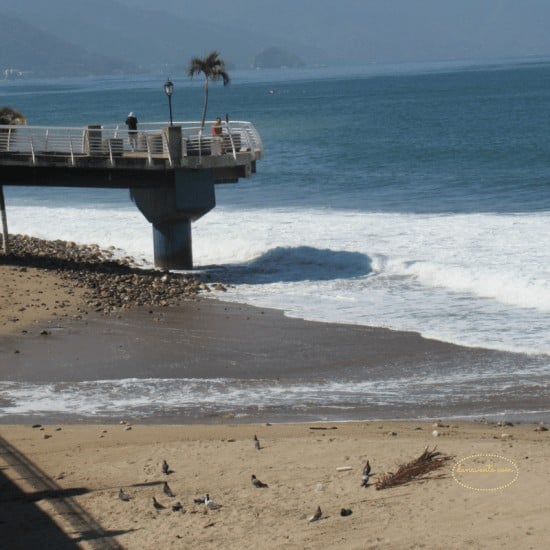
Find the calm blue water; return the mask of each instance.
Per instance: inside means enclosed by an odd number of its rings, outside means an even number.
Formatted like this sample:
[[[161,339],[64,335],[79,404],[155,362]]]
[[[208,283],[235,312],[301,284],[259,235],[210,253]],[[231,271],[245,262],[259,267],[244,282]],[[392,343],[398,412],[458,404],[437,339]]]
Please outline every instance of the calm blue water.
[[[211,86],[209,114],[253,121],[263,138],[266,154],[253,178],[217,189],[217,208],[194,225],[194,255],[197,268],[235,286],[222,298],[279,308],[291,315],[318,320],[382,326],[410,330],[450,342],[527,354],[529,377],[516,373],[519,381],[546,385],[550,369],[550,154],[547,125],[550,108],[550,59],[528,63],[510,62],[494,65],[436,64],[292,71],[234,73],[230,87]],[[126,191],[73,191],[6,188],[10,232],[114,245],[141,260],[152,261],[151,227],[130,202]],[[23,110],[31,124],[77,125],[122,122],[131,109],[141,121],[165,120],[169,111],[159,78],[0,82],[0,102]],[[173,99],[174,117],[179,120],[199,120],[202,106],[202,83],[171,75],[176,87]],[[491,366],[514,379],[514,363]],[[472,368],[470,383],[482,372]],[[456,387],[457,396],[464,389],[463,380]],[[423,381],[430,388],[429,373]]]

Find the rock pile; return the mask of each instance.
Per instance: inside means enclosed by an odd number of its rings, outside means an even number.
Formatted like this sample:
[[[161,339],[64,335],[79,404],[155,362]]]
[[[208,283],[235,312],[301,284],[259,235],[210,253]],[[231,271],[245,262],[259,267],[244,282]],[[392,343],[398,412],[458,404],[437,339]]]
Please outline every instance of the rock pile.
[[[35,268],[55,271],[68,285],[85,289],[86,305],[92,310],[106,314],[121,308],[125,309],[135,306],[173,306],[197,295],[202,292],[210,292],[211,288],[207,282],[187,275],[156,270],[139,268],[131,257],[115,258],[114,249],[106,250],[96,245],[77,245],[76,243],[58,240],[50,241],[24,235],[9,235],[9,255],[0,255],[0,264]],[[225,290],[224,286],[218,283],[212,287],[216,290]]]

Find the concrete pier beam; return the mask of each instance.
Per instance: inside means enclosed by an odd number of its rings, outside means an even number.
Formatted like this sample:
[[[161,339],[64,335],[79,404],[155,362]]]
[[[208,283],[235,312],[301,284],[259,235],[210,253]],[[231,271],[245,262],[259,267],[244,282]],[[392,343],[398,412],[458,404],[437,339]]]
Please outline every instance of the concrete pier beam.
[[[178,269],[187,270],[193,268],[191,222],[195,221],[215,207],[214,175],[212,170],[200,170],[176,169],[173,182],[170,186],[130,188],[131,198],[153,227],[154,255],[155,266],[166,269]]]

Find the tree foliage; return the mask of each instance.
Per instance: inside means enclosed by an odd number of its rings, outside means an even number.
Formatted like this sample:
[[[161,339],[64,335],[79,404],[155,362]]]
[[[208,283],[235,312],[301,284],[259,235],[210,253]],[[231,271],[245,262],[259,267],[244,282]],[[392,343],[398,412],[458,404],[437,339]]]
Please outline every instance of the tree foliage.
[[[201,121],[201,128],[204,128],[208,103],[208,85],[210,80],[214,81],[223,80],[224,87],[230,83],[230,78],[226,70],[225,64],[224,60],[219,57],[220,55],[218,51],[213,51],[204,58],[194,57],[189,61],[188,76],[192,78],[197,75],[203,74],[205,79],[205,96],[202,116]]]

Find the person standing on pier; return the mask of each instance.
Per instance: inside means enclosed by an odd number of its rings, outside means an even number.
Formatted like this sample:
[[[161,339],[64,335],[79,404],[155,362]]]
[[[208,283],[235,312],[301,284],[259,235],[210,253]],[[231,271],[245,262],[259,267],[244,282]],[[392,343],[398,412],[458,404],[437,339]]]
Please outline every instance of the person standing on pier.
[[[138,120],[134,113],[130,112],[125,122],[128,128],[128,134],[131,147],[135,151],[137,147],[137,130]]]

